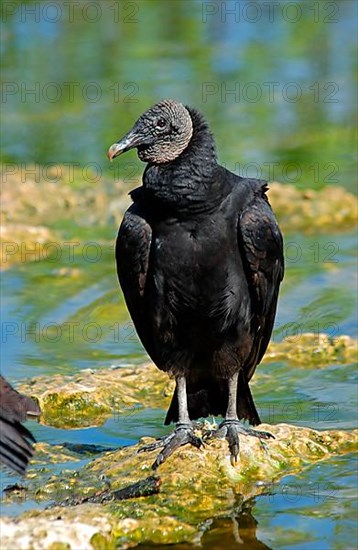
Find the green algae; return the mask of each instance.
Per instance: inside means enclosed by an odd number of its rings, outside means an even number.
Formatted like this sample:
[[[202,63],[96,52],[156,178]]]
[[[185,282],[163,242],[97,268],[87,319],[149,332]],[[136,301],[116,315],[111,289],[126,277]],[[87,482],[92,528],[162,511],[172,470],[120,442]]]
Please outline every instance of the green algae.
[[[78,392],[72,392],[66,396],[62,393],[51,393],[46,395],[43,399],[41,403],[43,414],[42,420],[45,424],[49,424],[55,427],[72,428],[87,426],[100,425],[102,424],[111,412],[111,407],[98,403],[89,392],[83,391]]]
[[[21,386],[40,403],[42,413],[41,422],[59,427],[74,427],[94,425],[100,425],[111,415],[130,414],[138,404],[154,408],[161,407],[169,402],[170,396],[168,386],[173,388],[174,384],[165,373],[160,372],[152,363],[136,367],[128,367],[116,369],[104,369],[96,370],[86,369],[74,376],[65,376],[58,374],[47,377],[39,377]],[[150,391],[148,389],[148,382],[149,378],[151,382]]]
[[[357,361],[357,341],[347,336],[343,335],[333,338],[326,334],[303,333],[298,336],[287,337],[281,342],[277,343],[271,341],[268,349],[265,355],[264,362],[279,361],[284,361],[290,364],[296,365],[300,365],[306,368],[311,368],[324,367],[332,363],[345,364],[352,363]]]
[[[55,183],[46,179],[33,180],[28,177],[24,182],[20,174],[7,174],[2,187],[2,227],[0,239],[3,255],[3,268],[8,268],[14,265],[51,258],[51,253],[56,253],[56,243],[67,242],[69,235],[78,244],[83,241],[88,227],[96,227],[97,238],[102,234],[101,244],[103,248],[112,246],[113,227],[117,227],[131,201],[127,195],[129,188],[141,184],[140,180],[130,184],[120,180],[113,182],[101,177],[93,187],[82,180],[78,172],[71,183],[65,178]],[[355,197],[342,187],[329,186],[319,191],[308,189],[298,189],[292,185],[273,182],[270,185],[269,197],[283,233],[291,233],[300,232],[308,235],[353,230],[357,223],[357,206]]]
[[[160,467],[161,488],[159,494],[100,505],[87,503],[76,506],[63,506],[64,498],[95,494],[101,487],[103,477],[111,482],[111,489],[117,490],[152,474],[151,466],[157,451],[138,454],[138,449],[148,438],[137,445],[106,453],[88,463],[86,467],[75,472],[65,469],[57,476],[52,476],[47,480],[45,472],[37,470],[37,476],[33,477],[34,466],[30,466],[29,498],[35,493],[37,500],[54,502],[54,506],[45,510],[26,512],[15,522],[7,518],[1,519],[2,539],[2,549],[11,548],[11,544],[20,536],[28,541],[28,547],[51,548],[50,544],[67,544],[69,548],[75,550],[80,547],[95,548],[133,547],[139,544],[152,544],[199,543],[203,533],[203,525],[212,518],[229,515],[239,499],[243,503],[255,496],[266,493],[269,487],[285,475],[299,472],[316,462],[355,450],[358,431],[350,433],[336,430],[320,432],[311,429],[281,424],[274,426],[262,425],[262,429],[269,429],[275,437],[263,446],[257,438],[242,437],[239,461],[235,467],[231,465],[227,442],[220,439],[209,440],[201,451],[187,446],[180,449]],[[57,451],[62,455],[63,450],[60,446]],[[51,453],[56,453],[56,446]]]
[[[357,198],[342,187],[330,185],[318,191],[311,189],[297,189],[295,186],[273,182],[269,184],[269,198],[284,233],[298,232],[309,235],[323,233],[344,231],[355,228],[357,222]]]
[[[42,411],[41,423],[61,427],[99,426],[110,416],[132,414],[137,407],[168,408],[175,382],[150,363],[136,367],[124,367],[113,369],[101,369],[97,370],[85,369],[75,376],[65,376],[58,374],[47,377],[39,377],[21,385],[18,389],[38,400]],[[296,337],[288,337],[279,343],[271,342],[260,370],[260,375],[265,376],[265,363],[278,361],[304,368],[320,368],[334,363],[347,364],[355,362],[357,358],[357,341],[347,336],[332,338],[324,334],[307,333]]]
[[[73,465],[83,456],[62,446],[37,445],[34,460],[28,472],[28,486],[26,497],[44,503],[51,503],[53,507],[40,512],[35,510],[25,513],[15,522],[4,517],[1,524],[3,549],[12,548],[16,537],[26,541],[27,547],[50,548],[57,544],[75,550],[79,547],[100,549],[129,548],[142,544],[199,544],[213,518],[229,517],[238,505],[266,492],[286,475],[296,475],[316,463],[328,460],[335,456],[354,452],[357,447],[357,431],[321,431],[285,424],[263,425],[259,429],[270,431],[275,438],[264,442],[252,437],[241,437],[239,460],[236,466],[231,465],[227,441],[215,438],[206,440],[204,448],[199,450],[189,446],[180,447],[158,470],[161,482],[159,494],[119,501],[114,500],[100,504],[90,503],[72,504],[94,496],[109,488],[116,491],[146,478],[152,474],[151,466],[158,451],[138,453],[140,447],[154,440],[145,437],[136,445],[106,452],[74,471]],[[55,375],[50,377],[40,377],[22,385],[20,390],[36,397],[44,411],[42,422],[66,423],[99,424],[110,414],[126,414],[139,404],[144,407],[167,407],[169,402],[174,382],[150,363],[142,366],[111,369],[85,370],[74,376]],[[303,368],[318,367],[333,363],[350,364],[355,359],[357,341],[345,336],[332,339],[326,335],[304,334],[298,340],[290,337],[279,343],[271,342],[265,361],[281,361]],[[49,472],[48,463],[62,463],[62,470],[56,475]],[[206,422],[201,428],[205,433],[211,426]],[[10,493],[6,498],[15,500],[17,496]],[[66,467],[66,462],[71,462],[71,468]]]

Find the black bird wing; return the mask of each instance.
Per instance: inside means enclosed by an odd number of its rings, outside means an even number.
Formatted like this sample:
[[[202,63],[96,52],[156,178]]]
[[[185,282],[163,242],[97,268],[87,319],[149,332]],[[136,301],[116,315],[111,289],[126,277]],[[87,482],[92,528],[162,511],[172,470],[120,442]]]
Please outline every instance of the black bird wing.
[[[246,379],[250,380],[257,365],[261,360],[267,348],[273,328],[278,297],[279,287],[284,275],[283,239],[276,220],[265,193],[268,188],[265,184],[261,185],[251,202],[249,202],[240,215],[238,227],[238,243],[250,292],[253,316],[251,322],[251,330],[253,338],[253,344],[251,353],[245,369]]]
[[[152,355],[153,342],[150,337],[150,331],[146,322],[146,314],[144,306],[144,294],[149,263],[149,259],[152,236],[152,230],[149,224],[146,220],[142,208],[138,203],[135,203],[126,211],[118,233],[116,244],[116,260],[118,277],[125,298],[126,304],[138,334],[149,355]]]
[[[6,466],[20,474],[24,474],[29,460],[32,456],[34,451],[31,442],[36,442],[31,433],[20,423],[26,420],[27,415],[39,416],[40,410],[36,402],[30,398],[17,392],[10,385],[1,375],[0,378],[0,461]]]

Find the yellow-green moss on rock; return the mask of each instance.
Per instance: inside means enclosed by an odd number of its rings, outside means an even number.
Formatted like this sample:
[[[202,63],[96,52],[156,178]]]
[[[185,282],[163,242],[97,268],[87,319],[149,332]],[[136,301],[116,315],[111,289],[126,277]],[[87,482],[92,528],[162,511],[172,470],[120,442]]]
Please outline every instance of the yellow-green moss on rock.
[[[0,227],[1,266],[2,271],[15,265],[22,264],[32,261],[40,261],[45,258],[49,257],[53,249],[53,243],[57,244],[59,237],[57,233],[42,225],[34,225],[19,223],[9,223]]]
[[[356,340],[344,335],[333,338],[326,334],[305,333],[298,336],[290,336],[278,343],[271,341],[264,358],[264,362],[277,361],[284,361],[293,364],[301,365],[310,368],[324,367],[328,364],[333,363],[346,364],[356,362],[358,349]]]
[[[69,220],[79,225],[92,226],[118,226],[126,209],[131,201],[127,194],[129,190],[128,183],[118,180],[114,182],[102,177],[91,186],[88,181],[84,181],[80,172],[76,172],[69,178],[68,167],[60,166],[45,171],[47,178],[41,177],[41,167],[37,166],[38,178],[28,177],[24,180],[21,170],[11,174],[5,173],[2,184],[1,214],[2,218],[2,249],[6,251],[6,262],[3,262],[3,268],[24,262],[34,261],[48,256],[49,252],[47,245],[52,242],[61,242],[61,233],[48,229],[52,224]],[[336,186],[328,186],[319,191],[309,189],[301,190],[287,184],[272,182],[269,186],[269,198],[284,234],[297,233],[312,234],[353,230],[357,223],[357,198],[342,187]],[[30,250],[37,248],[37,254],[24,254],[21,248]],[[141,184],[139,180],[130,185],[133,188]]]
[[[115,369],[102,369],[95,371],[87,368],[74,376],[52,375],[48,377],[39,377],[21,385],[19,389],[35,398],[39,403],[42,411],[41,422],[63,428],[72,427],[101,425],[110,415],[129,414],[137,410],[139,406],[161,407],[169,403],[170,396],[174,387],[174,382],[168,378],[167,374],[160,371],[152,364],[147,364],[136,367],[127,367]],[[148,391],[148,380],[150,380],[150,387]]]
[[[179,449],[158,470],[161,480],[160,492],[152,496],[100,504],[83,503],[76,506],[59,507],[26,513],[17,520],[5,518],[0,522],[2,550],[13,550],[15,542],[18,550],[25,548],[49,549],[56,544],[67,544],[70,550],[81,548],[95,549],[120,547],[127,548],[142,544],[199,543],[205,529],[212,518],[229,516],[238,501],[244,502],[256,495],[266,492],[285,475],[299,472],[309,465],[336,455],[352,452],[356,449],[357,432],[330,431],[320,432],[310,429],[280,424],[275,426],[261,425],[260,429],[270,430],[276,439],[267,441],[263,446],[257,438],[241,436],[241,448],[239,461],[236,466],[231,466],[227,441],[216,439],[208,441],[202,451],[188,446]],[[138,454],[139,445],[106,453],[75,473],[71,469],[48,479],[41,473],[29,482],[29,499],[31,495],[32,486],[36,486],[37,499],[59,502],[66,496],[82,495],[89,496],[97,491],[102,476],[111,481],[111,488],[115,490],[145,478],[152,474],[151,466],[157,451]]]
[[[40,377],[20,386],[20,391],[37,399],[42,409],[41,422],[58,427],[100,426],[109,416],[130,415],[138,411],[138,407],[168,408],[174,387],[174,381],[165,373],[156,368],[151,362],[140,366],[132,367],[123,367],[115,369],[83,370],[74,376],[52,375],[48,377]],[[328,335],[308,333],[295,337],[288,337],[280,343],[271,342],[260,369],[260,373],[264,373],[264,364],[273,361],[287,362],[291,364],[317,368],[334,363],[348,364],[357,360],[357,341],[347,336],[340,336],[332,339]]]
[[[318,191],[310,189],[298,189],[294,186],[273,182],[269,186],[269,199],[284,233],[301,232],[305,234],[313,234],[329,232],[336,232],[352,229],[357,225],[357,198],[340,186],[328,186]]]
[[[37,445],[34,459],[29,469],[27,498],[42,502],[54,502],[55,508],[26,513],[17,520],[5,518],[0,523],[2,549],[24,548],[70,548],[106,549],[135,547],[139,544],[173,544],[180,543],[199,544],[205,530],[213,518],[229,517],[236,505],[268,491],[284,476],[299,473],[310,465],[341,454],[354,452],[357,447],[357,432],[333,431],[320,431],[284,424],[259,426],[276,437],[261,443],[257,438],[241,436],[238,465],[231,466],[227,441],[219,439],[209,439],[201,450],[188,446],[178,449],[156,472],[161,477],[160,493],[149,496],[121,501],[113,500],[105,504],[91,503],[73,504],[108,490],[108,480],[113,491],[152,476],[151,466],[159,450],[138,454],[138,449],[153,439],[145,438],[137,445],[103,453],[84,467],[73,468],[84,457],[62,446]],[[44,412],[42,421],[56,424],[79,425],[93,425],[103,422],[105,416],[130,413],[138,407],[167,408],[173,389],[173,381],[151,363],[137,367],[94,370],[87,369],[73,376],[56,375],[49,377],[41,377],[21,386],[20,390],[38,399]],[[322,366],[333,363],[352,363],[356,356],[357,342],[344,336],[332,339],[326,335],[305,334],[297,338],[289,337],[281,343],[271,343],[265,361],[281,361],[306,368]],[[54,476],[48,463],[63,463],[62,471]],[[16,500],[16,495],[11,493],[7,498]]]

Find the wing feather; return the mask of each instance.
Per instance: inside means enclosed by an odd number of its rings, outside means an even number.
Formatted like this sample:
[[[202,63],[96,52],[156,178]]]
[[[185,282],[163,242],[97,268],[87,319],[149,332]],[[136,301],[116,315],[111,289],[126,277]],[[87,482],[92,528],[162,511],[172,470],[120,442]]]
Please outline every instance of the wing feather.
[[[22,475],[25,473],[27,465],[34,452],[31,442],[36,442],[31,433],[20,423],[26,420],[28,415],[35,416],[40,416],[40,409],[37,403],[31,398],[19,393],[0,375],[0,462],[12,470],[17,472]]]
[[[253,312],[251,326],[254,337],[252,351],[246,368],[247,380],[251,378],[257,365],[261,360],[267,348],[273,328],[277,304],[279,287],[284,275],[283,240],[276,220],[265,194],[267,187],[264,185],[242,212],[240,216],[238,230],[238,240],[246,275],[249,285]]]
[[[128,309],[138,334],[142,342],[148,353],[150,353],[151,345],[149,341],[149,332],[146,328],[146,315],[144,305],[144,295],[149,263],[150,250],[152,238],[152,230],[143,213],[139,204],[134,203],[126,212],[119,230],[116,243],[116,260],[118,277]]]

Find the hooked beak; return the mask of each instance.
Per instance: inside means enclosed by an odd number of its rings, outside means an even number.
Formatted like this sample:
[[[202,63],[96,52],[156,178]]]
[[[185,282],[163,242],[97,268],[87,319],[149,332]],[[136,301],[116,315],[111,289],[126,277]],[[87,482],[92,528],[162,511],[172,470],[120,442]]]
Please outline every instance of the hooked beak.
[[[110,146],[107,153],[108,159],[111,161],[116,157],[129,150],[141,144],[141,139],[134,130],[129,131],[122,139],[115,143]]]

